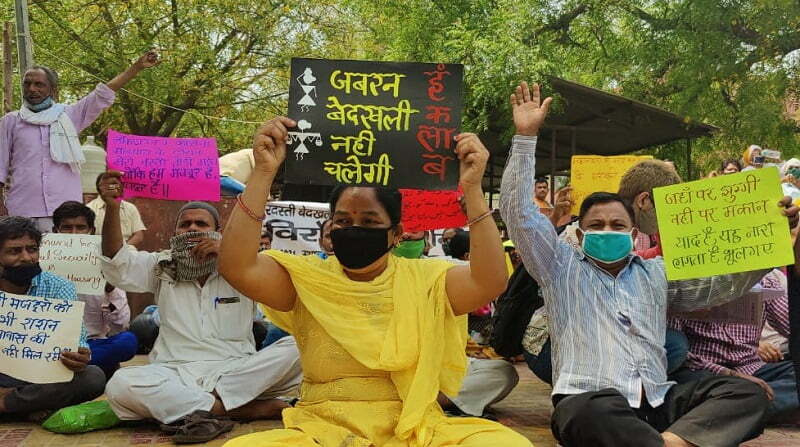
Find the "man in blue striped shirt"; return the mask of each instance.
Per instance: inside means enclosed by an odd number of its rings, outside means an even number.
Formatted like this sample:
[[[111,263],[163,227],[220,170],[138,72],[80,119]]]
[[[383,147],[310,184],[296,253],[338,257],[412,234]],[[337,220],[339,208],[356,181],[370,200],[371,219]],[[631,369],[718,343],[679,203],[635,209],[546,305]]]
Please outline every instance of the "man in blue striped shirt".
[[[35,419],[42,419],[50,412],[68,406],[92,400],[104,393],[106,378],[102,370],[96,366],[88,365],[91,355],[86,339],[86,330],[82,327],[78,352],[61,352],[61,362],[75,374],[71,382],[40,384],[31,383],[0,373],[0,413],[10,413],[29,416]],[[42,234],[31,219],[17,216],[0,218],[0,263],[2,270],[0,277],[0,291],[17,294],[52,299],[77,300],[75,285],[63,278],[41,270],[39,263],[39,250]]]
[[[667,381],[665,349],[666,309],[689,310],[711,307],[738,298],[767,272],[762,271],[677,282],[667,282],[662,258],[646,260],[631,254],[635,234],[633,209],[616,194],[597,193],[585,199],[581,208],[578,234],[584,249],[578,250],[558,238],[552,225],[531,200],[535,167],[536,136],[549,108],[550,97],[540,104],[538,85],[531,90],[523,82],[511,97],[516,133],[502,183],[500,208],[505,222],[528,271],[540,284],[551,326],[554,373],[552,429],[555,437],[565,446],[732,446],[761,433],[762,419],[768,403],[766,395],[756,384],[737,378],[718,377],[683,385]],[[795,219],[798,208],[785,211]]]

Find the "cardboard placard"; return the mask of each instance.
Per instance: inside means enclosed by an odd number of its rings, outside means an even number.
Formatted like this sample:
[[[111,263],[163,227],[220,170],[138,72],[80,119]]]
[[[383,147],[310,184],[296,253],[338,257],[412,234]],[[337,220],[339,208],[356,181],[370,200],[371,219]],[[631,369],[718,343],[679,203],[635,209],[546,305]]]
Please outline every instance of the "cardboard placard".
[[[588,156],[582,155],[571,157],[571,174],[570,183],[573,189],[571,194],[574,201],[572,215],[578,215],[582,203],[585,197],[595,192],[609,192],[614,193],[618,191],[621,178],[629,168],[643,160],[654,158],[648,155],[642,156]]]
[[[456,190],[459,174],[458,161],[453,151],[461,122],[463,65],[454,64],[437,64],[308,59],[294,58],[291,63],[291,83],[289,91],[289,116],[299,124],[291,130],[286,165],[286,182],[302,184],[347,184],[439,190]]]
[[[108,169],[123,172],[123,198],[140,197],[168,200],[187,200],[220,201],[220,180],[218,154],[215,138],[170,138],[130,135],[109,130],[108,136],[107,161]]]
[[[78,294],[101,295],[105,294],[105,281],[101,271],[100,261],[99,257],[101,253],[101,235],[72,234],[48,233],[43,235],[40,250],[40,264],[42,269],[68,279],[74,283]]]
[[[794,263],[794,258],[788,222],[777,204],[783,196],[780,186],[779,174],[777,168],[765,168],[654,189],[654,194],[658,223],[668,280],[689,279],[741,272],[787,265]]]
[[[410,189],[400,189],[403,198],[402,205],[402,222],[406,232],[415,232],[434,229],[461,228],[467,224],[467,217],[462,211],[458,200],[461,195],[460,191],[430,191]]]
[[[328,203],[310,202],[276,201],[267,204],[266,211],[266,221],[273,227],[272,249],[298,255],[307,255],[317,253],[321,251],[319,243],[323,223],[330,217],[329,207]]]
[[[35,383],[50,383],[69,382],[73,377],[73,373],[60,362],[60,352],[77,350],[79,342],[83,318],[84,302],[78,301],[48,299],[0,292],[0,372],[20,380]]]

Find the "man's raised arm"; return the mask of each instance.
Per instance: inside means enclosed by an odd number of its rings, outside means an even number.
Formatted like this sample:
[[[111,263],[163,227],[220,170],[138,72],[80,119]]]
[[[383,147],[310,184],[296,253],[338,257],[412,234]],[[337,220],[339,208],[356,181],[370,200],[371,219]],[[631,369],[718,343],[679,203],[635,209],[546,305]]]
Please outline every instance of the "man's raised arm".
[[[131,80],[137,76],[142,70],[153,67],[159,64],[160,62],[158,54],[155,50],[150,50],[143,55],[133,64],[123,72],[119,74],[106,84],[110,89],[116,92],[126,85]]]
[[[540,105],[539,86],[535,85],[529,90],[527,83],[522,83],[511,97],[511,102],[516,130],[507,164],[502,177],[500,200],[500,208],[502,216],[517,250],[520,254],[529,273],[543,285],[548,283],[557,270],[557,261],[560,242],[552,224],[539,210],[532,199],[535,168],[535,152],[538,130],[544,121],[552,98],[547,98]]]
[[[122,194],[121,172],[116,171],[108,171],[101,179],[98,189],[101,198],[106,206],[106,214],[103,222],[101,246],[102,255],[101,260],[102,271],[107,281],[125,291],[142,293],[147,292],[155,292],[156,280],[153,270],[158,258],[158,254],[136,251],[128,247],[124,249],[124,241],[120,221],[120,204],[117,200]]]

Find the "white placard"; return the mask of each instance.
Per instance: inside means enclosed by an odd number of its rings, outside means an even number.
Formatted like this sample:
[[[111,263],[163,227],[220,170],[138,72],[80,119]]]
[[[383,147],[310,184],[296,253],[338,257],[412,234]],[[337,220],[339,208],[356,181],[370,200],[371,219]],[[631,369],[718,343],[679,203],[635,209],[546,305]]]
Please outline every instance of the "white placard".
[[[104,294],[105,281],[102,275],[99,256],[101,252],[101,236],[97,235],[50,233],[43,235],[40,251],[39,261],[42,269],[67,279],[74,283],[79,294],[98,295]]]
[[[84,303],[80,301],[48,299],[0,292],[0,372],[20,380],[35,383],[49,383],[70,382],[73,377],[73,372],[66,368],[60,360],[60,353],[66,351],[76,351],[78,347],[83,317]]]
[[[266,222],[270,223],[273,229],[272,249],[298,255],[308,255],[320,252],[319,240],[321,236],[321,228],[323,224],[330,216],[328,203],[311,202],[277,201],[268,203],[266,210]]]

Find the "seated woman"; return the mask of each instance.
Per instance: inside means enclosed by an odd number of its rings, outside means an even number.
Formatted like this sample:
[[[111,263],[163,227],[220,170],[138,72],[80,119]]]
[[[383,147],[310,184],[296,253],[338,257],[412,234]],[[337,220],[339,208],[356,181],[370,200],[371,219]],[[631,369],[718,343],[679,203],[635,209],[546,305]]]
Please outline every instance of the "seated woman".
[[[339,187],[331,199],[333,225],[331,235],[335,255],[324,260],[316,256],[299,257],[273,251],[257,254],[260,226],[268,192],[286,154],[287,127],[295,126],[294,121],[280,117],[267,122],[257,133],[254,144],[255,168],[244,194],[229,220],[220,255],[219,271],[235,288],[263,304],[267,318],[296,336],[304,373],[300,404],[283,412],[284,429],[246,435],[227,442],[227,447],[308,446],[487,446],[531,446],[526,438],[499,424],[478,418],[446,418],[437,402],[438,393],[457,394],[466,369],[467,313],[495,299],[505,288],[507,276],[500,236],[484,198],[481,183],[489,153],[474,134],[458,135],[456,153],[460,161],[460,182],[465,194],[472,238],[470,266],[456,266],[439,260],[410,260],[389,254],[404,232],[401,222],[401,196],[397,191],[367,187]]]

